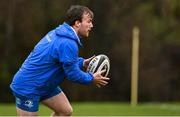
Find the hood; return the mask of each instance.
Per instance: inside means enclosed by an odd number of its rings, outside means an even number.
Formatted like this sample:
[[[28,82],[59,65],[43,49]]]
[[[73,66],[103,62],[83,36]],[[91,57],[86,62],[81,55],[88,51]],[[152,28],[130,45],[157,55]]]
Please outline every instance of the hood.
[[[55,30],[55,32],[58,36],[65,37],[69,39],[71,39],[75,41],[81,46],[82,46],[82,43],[81,43],[79,38],[76,33],[71,26],[64,22],[63,24],[58,26]]]

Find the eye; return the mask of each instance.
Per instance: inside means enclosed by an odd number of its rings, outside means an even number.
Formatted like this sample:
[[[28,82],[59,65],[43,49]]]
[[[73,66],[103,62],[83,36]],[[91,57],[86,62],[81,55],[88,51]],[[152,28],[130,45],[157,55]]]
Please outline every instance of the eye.
[[[92,23],[92,19],[90,19],[89,18],[88,23]]]

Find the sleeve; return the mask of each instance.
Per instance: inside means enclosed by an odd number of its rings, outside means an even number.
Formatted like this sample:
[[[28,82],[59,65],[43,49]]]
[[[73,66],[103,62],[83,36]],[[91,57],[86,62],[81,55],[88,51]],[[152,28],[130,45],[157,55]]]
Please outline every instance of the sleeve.
[[[83,84],[87,84],[91,83],[93,79],[93,75],[91,73],[87,73],[81,70],[80,67],[83,63],[83,59],[78,57],[78,47],[76,43],[72,41],[66,41],[59,49],[59,60],[62,62],[64,71],[66,75],[68,80],[78,83]]]
[[[78,58],[78,62],[80,69],[83,69],[83,66],[84,58],[80,57]]]

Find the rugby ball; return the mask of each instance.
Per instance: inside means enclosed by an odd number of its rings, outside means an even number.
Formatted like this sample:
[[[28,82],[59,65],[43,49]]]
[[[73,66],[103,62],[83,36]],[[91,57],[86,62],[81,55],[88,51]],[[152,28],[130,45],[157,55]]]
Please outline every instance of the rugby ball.
[[[106,77],[108,75],[110,68],[110,62],[109,58],[105,55],[101,54],[97,56],[92,59],[89,64],[87,68],[87,71],[93,73],[98,72],[104,70],[106,71],[102,74],[102,75]]]

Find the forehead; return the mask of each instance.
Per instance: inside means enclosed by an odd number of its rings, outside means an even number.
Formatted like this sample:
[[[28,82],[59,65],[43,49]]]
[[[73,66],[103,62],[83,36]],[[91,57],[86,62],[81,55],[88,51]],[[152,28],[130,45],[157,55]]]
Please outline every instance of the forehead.
[[[92,20],[93,18],[91,14],[86,12],[84,12],[82,16],[82,19],[85,20]]]

